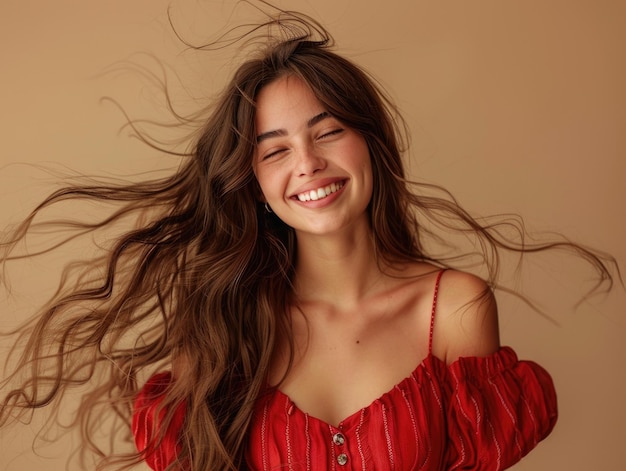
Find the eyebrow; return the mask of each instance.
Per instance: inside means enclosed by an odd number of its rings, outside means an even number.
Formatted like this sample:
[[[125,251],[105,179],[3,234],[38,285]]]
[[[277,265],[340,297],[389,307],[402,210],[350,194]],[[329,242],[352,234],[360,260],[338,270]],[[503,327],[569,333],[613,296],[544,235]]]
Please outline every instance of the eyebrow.
[[[284,129],[279,129],[262,133],[258,135],[256,139],[256,143],[258,144],[267,139],[275,137],[283,136],[287,135],[287,131]],[[313,117],[307,121],[307,127],[310,128],[325,119],[331,117],[330,113],[324,110],[323,112]]]

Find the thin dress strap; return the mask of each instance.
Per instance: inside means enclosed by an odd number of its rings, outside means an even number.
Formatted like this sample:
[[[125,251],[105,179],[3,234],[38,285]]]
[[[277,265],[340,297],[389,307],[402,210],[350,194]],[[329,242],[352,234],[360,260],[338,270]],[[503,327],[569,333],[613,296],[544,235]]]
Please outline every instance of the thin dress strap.
[[[432,354],[433,334],[434,330],[434,325],[436,309],[438,295],[440,282],[441,278],[445,270],[447,269],[443,269],[438,272],[435,283],[432,306],[431,315],[430,327],[429,334],[429,347],[428,349],[429,355]]]

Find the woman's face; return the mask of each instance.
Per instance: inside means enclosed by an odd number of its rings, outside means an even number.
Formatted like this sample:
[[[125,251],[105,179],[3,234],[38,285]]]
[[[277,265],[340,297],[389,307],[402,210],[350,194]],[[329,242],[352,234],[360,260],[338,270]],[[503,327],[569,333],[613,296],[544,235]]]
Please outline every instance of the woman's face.
[[[253,168],[265,200],[280,219],[300,233],[325,234],[336,232],[367,219],[366,209],[372,196],[372,172],[369,152],[365,139],[358,133],[330,115],[306,84],[297,77],[286,76],[268,84],[258,93],[256,115],[257,144],[253,162]]]

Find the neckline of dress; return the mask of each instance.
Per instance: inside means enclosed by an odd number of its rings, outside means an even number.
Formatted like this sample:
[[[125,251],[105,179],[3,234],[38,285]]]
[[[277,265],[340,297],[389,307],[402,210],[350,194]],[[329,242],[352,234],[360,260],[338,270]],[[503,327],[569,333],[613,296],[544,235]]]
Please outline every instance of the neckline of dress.
[[[330,428],[335,431],[345,431],[359,424],[361,414],[370,410],[376,404],[384,401],[396,391],[403,391],[406,384],[416,379],[422,369],[426,368],[426,364],[430,366],[429,373],[441,369],[449,370],[459,364],[476,361],[487,362],[494,358],[510,355],[513,360],[517,361],[517,358],[513,351],[510,347],[501,345],[496,351],[489,355],[482,357],[470,356],[457,358],[454,362],[447,364],[431,352],[420,362],[409,375],[400,381],[378,397],[373,400],[366,406],[355,411],[344,418],[336,426],[326,421],[300,409],[296,403],[289,396],[278,388],[268,388],[273,391],[269,396],[270,400],[278,396],[289,403],[290,407],[294,413],[302,414],[308,418]],[[425,376],[432,380],[432,375],[426,374]]]
[[[409,375],[402,379],[388,390],[373,400],[366,406],[361,408],[350,414],[343,419],[336,425],[330,423],[326,421],[300,409],[296,403],[292,400],[290,396],[282,391],[278,388],[274,388],[273,396],[278,396],[289,403],[294,412],[304,415],[309,419],[320,423],[325,426],[329,427],[335,431],[344,431],[359,423],[361,414],[368,411],[378,403],[382,402],[396,391],[403,390],[405,384],[413,381],[420,370],[424,368],[427,363],[433,362],[445,366],[445,362],[434,355],[430,352],[412,371]]]

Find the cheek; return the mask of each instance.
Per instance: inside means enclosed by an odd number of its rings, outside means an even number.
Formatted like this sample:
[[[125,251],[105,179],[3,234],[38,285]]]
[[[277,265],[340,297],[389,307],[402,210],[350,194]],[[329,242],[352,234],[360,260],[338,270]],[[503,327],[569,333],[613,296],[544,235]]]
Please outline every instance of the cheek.
[[[373,178],[373,164],[371,155],[369,149],[365,143],[361,149],[361,153],[362,157],[361,162],[361,167],[362,171],[367,179],[371,181]]]
[[[266,185],[267,177],[266,172],[257,170],[255,170],[254,174],[258,185],[261,190],[263,190]]]
[[[257,169],[255,172],[255,176],[257,181],[257,185],[260,191],[263,201],[267,201],[268,198],[272,198],[272,195],[278,191],[279,187],[278,175],[268,169]]]

